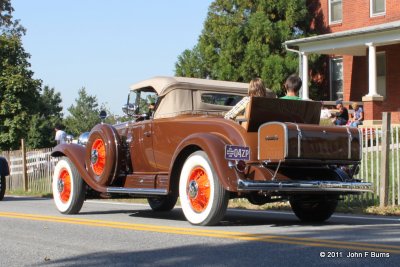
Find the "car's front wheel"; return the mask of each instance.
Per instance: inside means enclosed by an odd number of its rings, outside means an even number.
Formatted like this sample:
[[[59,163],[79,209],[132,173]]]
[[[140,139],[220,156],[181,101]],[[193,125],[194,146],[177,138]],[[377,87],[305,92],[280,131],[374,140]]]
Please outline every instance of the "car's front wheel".
[[[6,188],[6,183],[5,176],[1,175],[0,180],[0,199],[1,201],[4,197]]]
[[[295,214],[301,221],[308,222],[314,222],[318,223],[329,219],[334,212],[337,206],[338,202],[338,196],[322,196],[316,195],[306,196],[300,195],[302,196],[294,196],[290,198],[290,202],[292,209]]]
[[[225,214],[229,199],[229,194],[220,183],[217,175],[207,155],[204,151],[196,151],[187,158],[182,168],[180,177],[179,188],[179,194],[183,212],[186,218],[191,224],[198,225],[213,225],[219,222]]]
[[[58,162],[55,168],[52,185],[53,196],[55,204],[57,208],[61,213],[66,214],[75,214],[79,212],[83,204],[85,197],[86,187],[85,183],[78,172],[74,164],[67,158],[63,156]]]

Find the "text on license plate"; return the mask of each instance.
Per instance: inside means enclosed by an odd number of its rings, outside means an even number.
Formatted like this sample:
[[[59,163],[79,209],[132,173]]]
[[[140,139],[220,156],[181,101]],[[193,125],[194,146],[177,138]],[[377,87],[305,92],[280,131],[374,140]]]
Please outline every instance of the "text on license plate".
[[[250,148],[248,147],[237,146],[231,145],[226,145],[225,148],[225,159],[232,160],[250,160]]]

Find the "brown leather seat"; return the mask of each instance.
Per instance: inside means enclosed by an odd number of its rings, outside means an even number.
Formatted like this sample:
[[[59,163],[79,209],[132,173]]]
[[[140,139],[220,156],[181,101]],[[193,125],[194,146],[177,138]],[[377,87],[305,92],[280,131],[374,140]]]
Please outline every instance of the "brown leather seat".
[[[321,106],[321,102],[307,101],[295,100],[277,99],[261,97],[251,97],[250,101],[246,108],[244,118],[239,116],[236,120],[249,132],[254,132],[258,130],[259,126],[264,123],[273,121],[284,122],[304,123],[311,124],[319,124],[320,118]]]

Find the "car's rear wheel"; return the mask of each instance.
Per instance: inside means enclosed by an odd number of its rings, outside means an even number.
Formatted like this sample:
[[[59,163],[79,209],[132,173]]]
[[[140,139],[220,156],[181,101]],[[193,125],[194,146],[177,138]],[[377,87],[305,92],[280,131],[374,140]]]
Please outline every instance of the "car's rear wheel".
[[[0,199],[1,201],[4,197],[6,188],[6,180],[4,175],[1,175],[0,180]]]
[[[177,200],[178,197],[174,195],[167,195],[169,196],[165,196],[151,197],[147,198],[148,202],[150,206],[153,211],[169,211],[173,209],[175,207]]]
[[[79,212],[83,204],[85,197],[86,187],[85,183],[78,172],[74,164],[67,158],[63,156],[58,162],[55,168],[52,185],[54,202],[57,208],[61,213],[66,214],[75,214]]]
[[[191,224],[198,225],[213,225],[219,222],[223,217],[226,211],[229,199],[229,192],[226,191],[220,183],[217,175],[207,155],[204,151],[196,151],[187,158],[182,168],[180,177],[179,188],[179,194],[183,212],[186,218]]]
[[[290,202],[292,209],[295,214],[301,221],[308,222],[315,222],[319,223],[329,219],[334,212],[337,206],[338,202],[338,196],[305,195],[299,196],[294,196],[290,198]]]

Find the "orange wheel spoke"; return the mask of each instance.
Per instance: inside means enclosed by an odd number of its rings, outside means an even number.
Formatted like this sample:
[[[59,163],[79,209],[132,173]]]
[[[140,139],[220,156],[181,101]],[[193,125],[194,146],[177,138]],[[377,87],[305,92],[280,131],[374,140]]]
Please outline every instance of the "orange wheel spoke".
[[[91,155],[92,169],[95,174],[99,176],[102,174],[105,168],[106,164],[106,152],[105,145],[102,139],[96,139],[93,143],[91,151]]]
[[[194,211],[199,212],[199,213],[203,211],[207,208],[210,198],[210,182],[207,174],[205,170],[201,167],[196,167],[190,172],[189,177],[187,190],[188,194],[190,203]]]
[[[71,190],[71,178],[69,173],[67,169],[62,169],[59,176],[58,183],[58,188],[60,196],[61,201],[64,203],[68,202],[69,198],[70,200]]]

